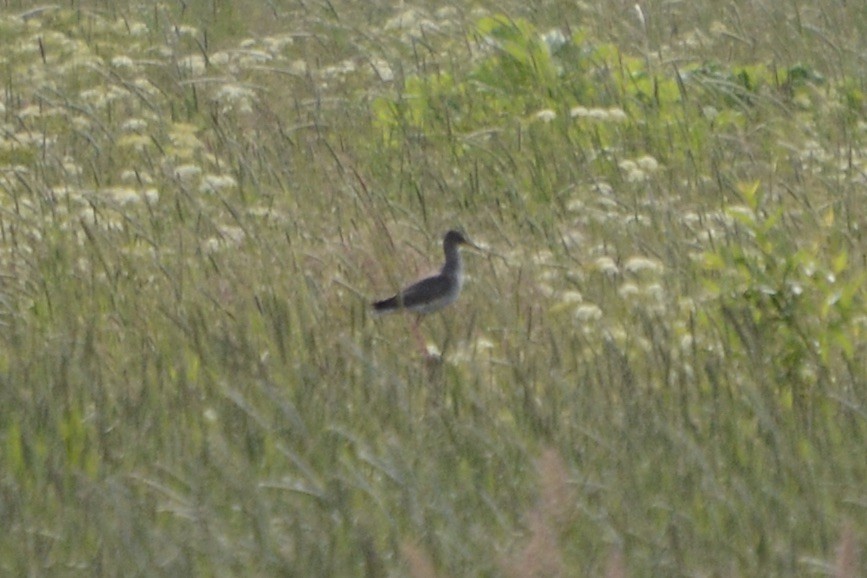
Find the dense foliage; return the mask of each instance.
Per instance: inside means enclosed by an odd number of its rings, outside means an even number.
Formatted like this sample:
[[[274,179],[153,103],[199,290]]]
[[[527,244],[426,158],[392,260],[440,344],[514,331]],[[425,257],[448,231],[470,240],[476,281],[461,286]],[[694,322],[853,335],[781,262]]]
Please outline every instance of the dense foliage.
[[[864,359],[867,160],[866,11],[857,3],[702,3],[557,3],[433,7],[355,3],[239,3],[7,5],[0,17],[0,356],[0,569],[4,575],[611,576],[635,575],[856,576],[867,572],[856,552],[867,536],[867,386]],[[438,264],[442,231],[459,225],[489,251],[465,256],[470,279],[459,302],[421,325],[438,359],[415,352],[408,318],[371,318],[367,303]]]

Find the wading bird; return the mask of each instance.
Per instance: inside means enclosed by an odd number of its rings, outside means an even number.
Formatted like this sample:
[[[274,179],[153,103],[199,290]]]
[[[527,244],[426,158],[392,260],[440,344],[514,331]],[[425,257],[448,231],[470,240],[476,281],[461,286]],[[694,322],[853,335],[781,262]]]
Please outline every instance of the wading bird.
[[[459,247],[464,244],[478,249],[459,231],[451,230],[446,233],[443,242],[443,248],[445,255],[445,263],[438,274],[421,280],[407,287],[392,297],[373,303],[374,310],[381,314],[406,310],[419,314],[413,329],[419,342],[423,344],[417,330],[422,315],[439,310],[454,302],[458,298],[464,281],[462,260]]]

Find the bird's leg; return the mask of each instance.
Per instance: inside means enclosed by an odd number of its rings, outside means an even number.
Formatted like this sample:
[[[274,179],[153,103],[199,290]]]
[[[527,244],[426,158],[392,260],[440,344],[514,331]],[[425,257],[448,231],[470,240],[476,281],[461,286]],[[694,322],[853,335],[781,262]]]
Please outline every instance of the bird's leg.
[[[419,330],[419,327],[422,319],[422,315],[417,315],[415,322],[411,325],[411,329],[414,336],[424,356],[428,355],[427,345]]]

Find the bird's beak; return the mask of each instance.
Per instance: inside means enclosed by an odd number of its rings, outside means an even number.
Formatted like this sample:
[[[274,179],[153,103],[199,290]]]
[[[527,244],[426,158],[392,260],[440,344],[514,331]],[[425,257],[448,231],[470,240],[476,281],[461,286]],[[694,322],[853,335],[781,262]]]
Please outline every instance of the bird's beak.
[[[465,245],[476,252],[484,254],[488,253],[488,250],[481,246],[467,239]]]

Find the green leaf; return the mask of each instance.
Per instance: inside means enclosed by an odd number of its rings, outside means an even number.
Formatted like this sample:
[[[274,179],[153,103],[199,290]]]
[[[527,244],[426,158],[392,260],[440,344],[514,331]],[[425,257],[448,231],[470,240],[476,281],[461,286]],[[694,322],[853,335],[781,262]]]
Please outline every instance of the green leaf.
[[[848,263],[848,252],[844,249],[837,255],[833,258],[832,263],[832,269],[833,273],[838,275],[844,271],[847,267]]]
[[[738,190],[741,196],[750,208],[755,212],[758,210],[762,198],[760,186],[760,181],[755,181],[751,183],[738,183]]]

